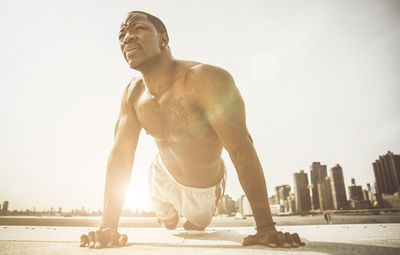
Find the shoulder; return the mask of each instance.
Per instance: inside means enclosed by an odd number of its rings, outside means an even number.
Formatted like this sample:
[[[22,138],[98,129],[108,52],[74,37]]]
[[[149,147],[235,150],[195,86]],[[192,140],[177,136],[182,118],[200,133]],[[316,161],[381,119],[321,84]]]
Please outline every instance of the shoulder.
[[[197,64],[189,69],[186,75],[185,82],[189,84],[195,84],[200,83],[204,85],[219,86],[224,86],[228,85],[233,82],[233,78],[231,74],[223,68],[211,65],[205,64]]]
[[[129,82],[125,89],[123,97],[129,104],[133,105],[133,103],[137,101],[139,99],[143,92],[145,88],[145,86],[142,77],[135,77]]]
[[[192,67],[187,73],[185,79],[185,86],[187,90],[190,94],[196,101],[200,103],[205,101],[216,100],[222,100],[226,99],[226,96],[232,97],[234,95],[239,95],[239,92],[236,86],[232,76],[229,72],[222,68],[215,66],[204,64],[200,64]]]

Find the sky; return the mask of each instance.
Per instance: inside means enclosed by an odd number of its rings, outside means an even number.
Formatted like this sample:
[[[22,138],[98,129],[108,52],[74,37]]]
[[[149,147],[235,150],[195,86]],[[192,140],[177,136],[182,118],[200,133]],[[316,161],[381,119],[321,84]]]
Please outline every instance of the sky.
[[[400,1],[393,0],[337,1],[234,1],[171,1],[61,1],[4,1],[0,13],[0,120],[0,201],[10,200],[9,209],[43,209],[52,207],[67,210],[84,207],[94,210],[102,209],[107,158],[113,144],[113,130],[118,116],[122,92],[132,77],[141,75],[126,64],[120,51],[117,37],[120,25],[126,13],[133,10],[141,10],[159,17],[165,24],[169,33],[171,50],[174,58],[197,61],[222,67],[231,73],[246,105],[247,125],[262,165],[270,196],[275,193],[274,187],[283,184],[293,185],[293,174],[301,169],[309,173],[311,162],[320,162],[330,168],[337,164],[342,165],[346,187],[350,185],[350,179],[355,178],[358,185],[374,184],[372,162],[389,150],[400,155]],[[151,209],[147,189],[147,170],[157,151],[153,140],[142,131],[137,150],[131,183],[125,206],[129,209]],[[243,194],[235,169],[227,153],[222,153],[229,172],[226,193],[235,199]]]

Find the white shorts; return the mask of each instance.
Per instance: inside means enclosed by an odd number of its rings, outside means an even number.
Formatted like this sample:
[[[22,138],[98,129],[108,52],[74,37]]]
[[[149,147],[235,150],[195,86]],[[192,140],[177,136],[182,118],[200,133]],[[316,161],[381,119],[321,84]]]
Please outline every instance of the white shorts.
[[[149,189],[153,207],[157,217],[163,222],[167,222],[177,218],[176,217],[182,216],[198,226],[204,228],[209,225],[217,207],[220,199],[224,194],[226,182],[226,169],[224,164],[225,173],[224,176],[218,184],[208,188],[198,188],[185,186],[177,182],[167,169],[158,153],[155,159],[149,169],[148,182],[149,180]]]

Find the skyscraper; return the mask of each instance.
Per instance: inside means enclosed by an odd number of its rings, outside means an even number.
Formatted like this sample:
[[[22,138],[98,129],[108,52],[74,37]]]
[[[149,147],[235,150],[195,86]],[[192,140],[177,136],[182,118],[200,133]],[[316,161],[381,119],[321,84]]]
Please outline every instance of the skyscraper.
[[[362,186],[358,186],[355,184],[355,180],[356,179],[352,178],[352,185],[348,187],[349,189],[349,198],[350,200],[359,201],[363,201],[364,199],[363,191],[362,190]]]
[[[230,215],[234,213],[235,211],[235,203],[230,196],[225,194],[226,195],[223,195],[220,201],[219,200],[217,211],[219,212],[216,214],[225,214]]]
[[[278,203],[282,205],[283,205],[285,200],[287,200],[288,196],[290,195],[290,191],[291,189],[290,185],[279,185],[281,186],[276,186],[275,188],[277,195]]]
[[[323,210],[329,210],[333,209],[333,204],[331,184],[331,178],[327,176],[324,180],[322,180],[317,184],[319,199],[320,209]]]
[[[364,193],[362,189],[362,186],[357,186],[354,178],[351,179],[352,185],[348,187],[349,191],[349,206],[353,209],[367,209],[371,207],[371,202],[367,199],[365,199]]]
[[[237,201],[236,203],[237,207],[237,212],[243,215],[252,215],[252,210],[248,201],[247,197],[244,195],[242,195]]]
[[[311,180],[312,188],[312,204],[313,210],[317,210],[320,209],[319,199],[318,188],[318,184],[319,182],[324,180],[327,175],[327,166],[325,165],[321,165],[320,162],[312,162],[312,164],[310,167]]]
[[[393,194],[399,191],[400,187],[400,155],[396,155],[389,151],[388,151],[386,155],[381,155],[376,161],[372,163],[376,182],[376,196],[379,204],[382,205],[382,194]]]
[[[293,176],[294,182],[294,191],[296,207],[296,211],[300,214],[306,213],[310,211],[311,209],[311,201],[310,194],[308,186],[309,184],[308,180],[307,173],[304,172],[304,170],[300,170],[300,172],[296,173],[295,172]]]
[[[345,186],[343,175],[342,167],[338,164],[335,165],[335,166],[330,169],[331,185],[333,204],[334,209],[338,210],[341,209],[345,209],[347,206],[347,202]]]
[[[3,205],[1,212],[1,215],[7,215],[8,213],[8,209],[9,201],[5,201],[4,200]]]

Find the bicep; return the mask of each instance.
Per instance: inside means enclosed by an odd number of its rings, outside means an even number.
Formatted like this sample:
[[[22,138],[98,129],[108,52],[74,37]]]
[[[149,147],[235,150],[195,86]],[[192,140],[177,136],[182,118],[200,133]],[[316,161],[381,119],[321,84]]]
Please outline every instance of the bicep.
[[[141,127],[136,115],[135,111],[128,101],[128,97],[127,93],[127,89],[122,99],[121,106],[120,114],[115,127],[114,138],[114,143],[113,150],[117,150],[121,152],[127,153],[131,155],[135,152],[140,133]]]
[[[252,143],[251,138],[248,132],[246,124],[245,104],[238,89],[235,84],[233,79],[228,72],[220,69],[215,69],[203,76],[204,77],[201,89],[197,94],[197,101],[205,116],[221,141],[225,149],[229,152],[234,151],[236,148],[245,146]]]
[[[251,143],[251,139],[246,125],[246,121],[245,108],[243,100],[238,92],[231,92],[236,95],[227,95],[216,101],[214,105],[207,108],[206,113],[209,122],[218,136],[222,143],[225,149],[229,152],[235,151],[238,147],[242,147],[244,145],[249,142]]]

